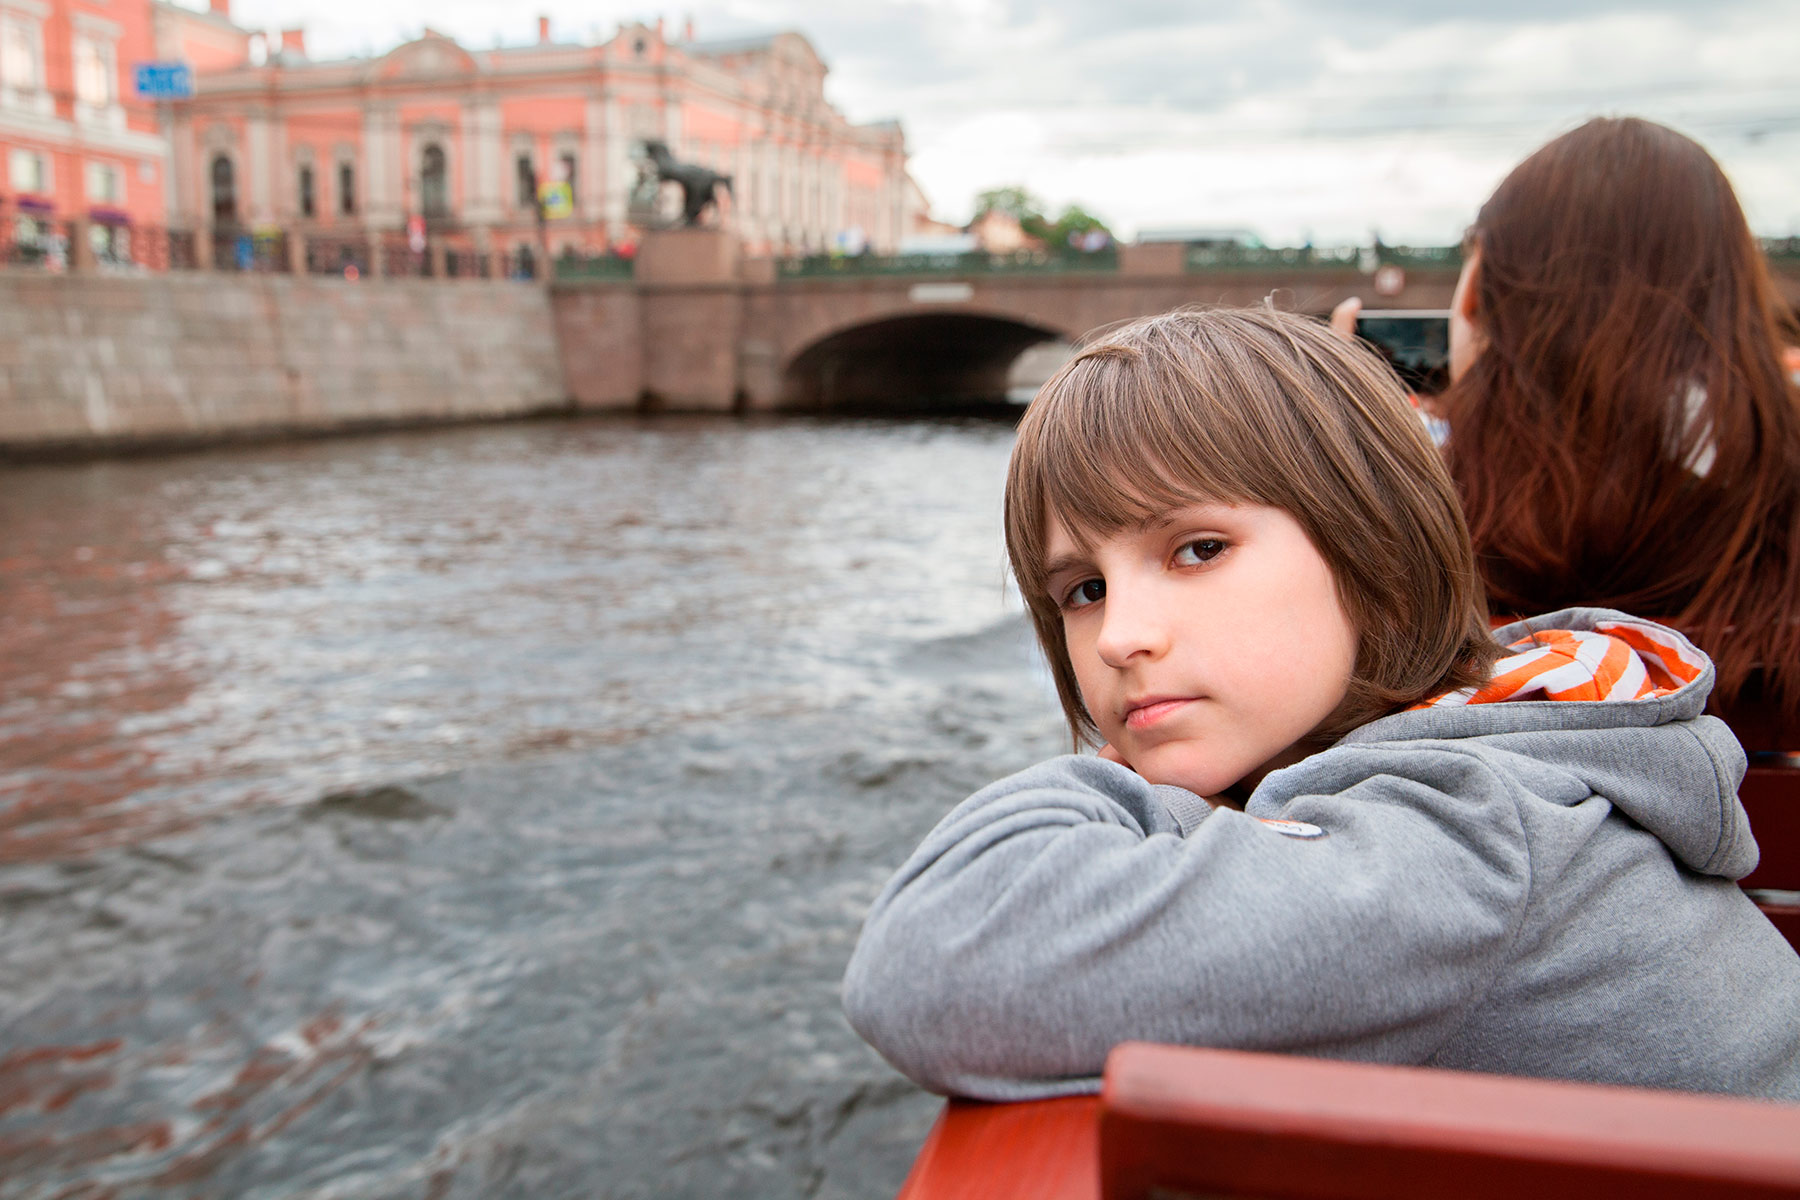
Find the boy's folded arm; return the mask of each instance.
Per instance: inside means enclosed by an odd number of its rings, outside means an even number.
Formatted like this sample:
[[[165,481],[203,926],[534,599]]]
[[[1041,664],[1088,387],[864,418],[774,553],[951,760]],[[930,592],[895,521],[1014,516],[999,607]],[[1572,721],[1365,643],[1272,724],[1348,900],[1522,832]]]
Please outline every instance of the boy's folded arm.
[[[1127,1039],[1278,1050],[1396,1062],[1420,1062],[1448,1037],[1497,969],[1521,915],[1530,871],[1509,786],[1468,755],[1420,750],[1407,755],[1423,772],[1394,775],[1391,765],[1327,796],[1299,795],[1283,810],[1319,826],[1321,837],[1292,837],[1247,814],[1219,809],[1185,839],[1148,784],[1124,768],[1092,758],[1056,759],[986,788],[948,815],[877,898],[846,976],[844,1006],[856,1029],[904,1073],[933,1090],[1002,1099],[1092,1090],[1110,1047]]]

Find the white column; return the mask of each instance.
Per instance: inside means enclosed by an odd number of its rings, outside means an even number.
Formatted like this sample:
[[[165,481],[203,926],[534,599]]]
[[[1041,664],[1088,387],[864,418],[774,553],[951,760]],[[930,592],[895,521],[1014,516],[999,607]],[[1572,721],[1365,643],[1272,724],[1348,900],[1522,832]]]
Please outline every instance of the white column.
[[[247,144],[245,178],[247,218],[252,227],[274,224],[272,177],[273,170],[272,133],[267,112],[256,111],[249,114],[246,122]]]
[[[199,207],[194,197],[196,149],[193,123],[187,112],[173,113],[169,160],[165,165],[165,190],[169,227],[176,228],[192,225],[199,221]]]
[[[471,224],[491,224],[501,219],[502,179],[502,159],[500,141],[500,112],[491,98],[481,97],[464,102],[462,113],[463,197],[463,219]]]
[[[606,149],[606,104],[600,96],[590,93],[585,101],[584,124],[578,159],[577,200],[581,222],[589,227],[604,220],[606,205],[607,170],[604,157]]]
[[[625,127],[623,111],[614,93],[608,90],[602,93],[601,103],[604,129],[604,215],[609,241],[622,237],[625,231],[629,192],[635,182],[635,173],[630,164],[631,139]]]
[[[376,103],[368,106],[364,113],[365,180],[364,188],[367,198],[366,221],[370,226],[396,226],[402,218],[400,181],[407,166],[401,157],[400,132],[397,111],[388,105]]]
[[[288,224],[299,219],[299,203],[297,181],[297,166],[287,134],[285,121],[272,118],[270,122],[270,152],[271,208],[277,223]]]

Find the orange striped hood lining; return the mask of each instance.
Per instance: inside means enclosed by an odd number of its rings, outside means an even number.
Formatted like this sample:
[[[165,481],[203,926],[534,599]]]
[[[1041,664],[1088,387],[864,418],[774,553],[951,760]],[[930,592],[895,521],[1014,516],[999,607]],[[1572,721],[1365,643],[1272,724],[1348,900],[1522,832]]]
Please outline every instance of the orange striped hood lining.
[[[1412,707],[1419,709],[1521,701],[1604,701],[1644,699],[1671,695],[1699,677],[1707,664],[1685,640],[1668,630],[1647,623],[1599,621],[1590,632],[1560,629],[1536,632],[1508,645],[1513,654],[1499,660],[1487,685],[1445,693]]]

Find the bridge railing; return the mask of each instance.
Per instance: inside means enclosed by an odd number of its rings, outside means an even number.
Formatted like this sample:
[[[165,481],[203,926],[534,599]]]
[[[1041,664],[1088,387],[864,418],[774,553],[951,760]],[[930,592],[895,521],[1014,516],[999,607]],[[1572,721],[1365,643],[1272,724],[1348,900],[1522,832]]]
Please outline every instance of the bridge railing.
[[[777,260],[777,275],[782,278],[806,278],[884,275],[945,275],[1086,272],[1110,272],[1117,269],[1118,257],[1115,247],[1089,252],[1067,252],[1023,251],[1010,254],[970,253],[885,255],[821,255]]]
[[[1186,246],[1185,267],[1188,272],[1251,270],[1278,270],[1356,269],[1360,265],[1363,251],[1357,247],[1271,247],[1208,243],[1193,243]]]
[[[561,255],[553,261],[554,278],[558,281],[583,281],[602,280],[629,281],[634,278],[634,259],[616,254],[586,255]]]
[[[1384,245],[1376,248],[1377,261],[1381,265],[1395,265],[1407,269],[1433,269],[1460,270],[1462,263],[1462,247],[1458,245],[1435,247],[1389,246]]]
[[[1271,247],[1230,244],[1196,243],[1186,247],[1185,264],[1189,272],[1225,271],[1340,270],[1348,269],[1369,272],[1382,265],[1395,265],[1409,269],[1429,268],[1460,269],[1462,249],[1458,246],[1436,247],[1382,246]]]
[[[1800,264],[1800,235],[1781,238],[1761,238],[1761,245],[1770,261],[1789,265]]]

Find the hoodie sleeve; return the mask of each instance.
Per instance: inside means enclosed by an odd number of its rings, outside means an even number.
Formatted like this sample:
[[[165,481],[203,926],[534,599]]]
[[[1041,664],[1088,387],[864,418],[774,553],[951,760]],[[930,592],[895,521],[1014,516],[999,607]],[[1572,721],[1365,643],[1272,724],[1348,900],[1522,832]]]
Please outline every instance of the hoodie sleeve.
[[[843,1003],[852,1026],[903,1073],[930,1090],[990,1099],[1017,1099],[1096,1090],[1104,1059],[1114,1044],[1132,1039],[1404,1063],[1424,1061],[1456,1028],[1498,970],[1522,916],[1529,880],[1528,855],[1510,782],[1474,755],[1424,748],[1380,755],[1333,750],[1330,794],[1294,794],[1269,814],[1318,827],[1288,829],[1228,808],[1214,812],[1185,836],[1150,784],[1122,766],[1083,756],[1051,760],[983,789],[945,817],[878,896],[848,968]]]

